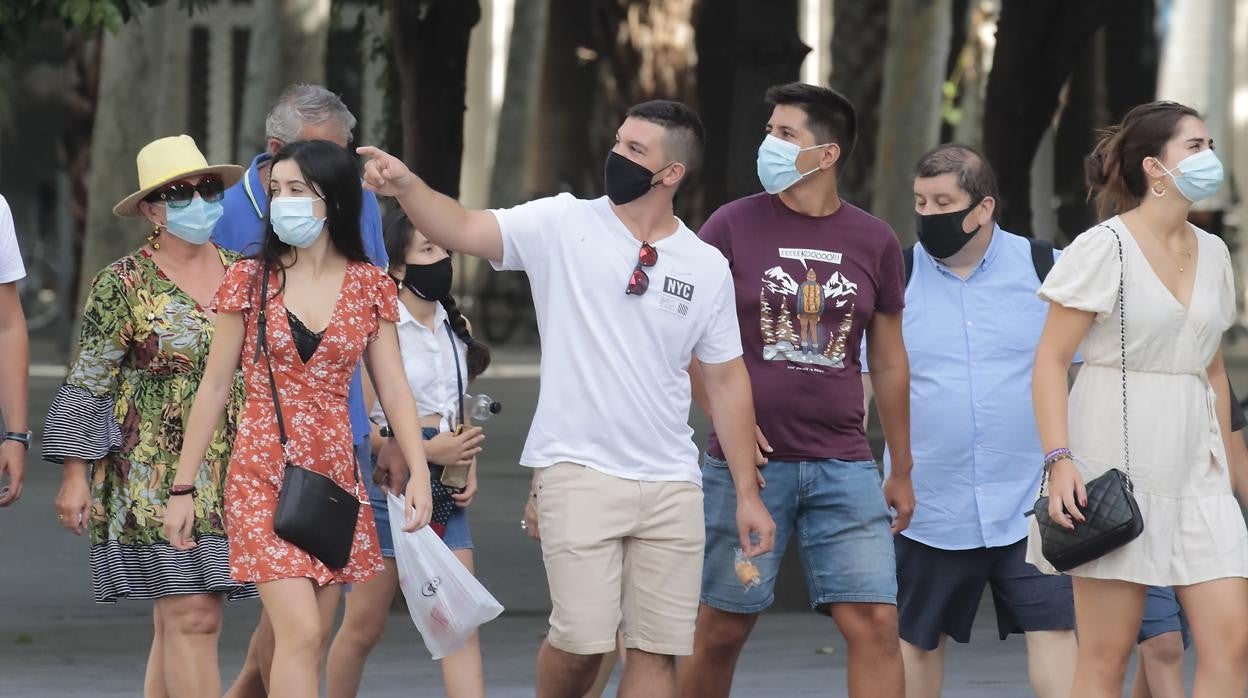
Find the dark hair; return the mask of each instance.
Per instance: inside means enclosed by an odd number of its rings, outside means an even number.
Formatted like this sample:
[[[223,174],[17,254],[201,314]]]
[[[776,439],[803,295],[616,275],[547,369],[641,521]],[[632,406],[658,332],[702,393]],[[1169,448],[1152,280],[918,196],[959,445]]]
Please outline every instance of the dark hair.
[[[936,177],[945,174],[956,174],[958,188],[969,194],[973,205],[989,197],[995,200],[999,199],[997,181],[992,167],[978,151],[967,145],[955,143],[949,143],[937,146],[921,156],[916,166],[915,176],[921,178]]]
[[[486,370],[491,362],[491,353],[488,347],[474,338],[469,330],[466,319],[458,308],[453,296],[448,295],[441,302],[447,313],[452,329],[458,338],[465,343],[468,380],[473,380]],[[414,238],[414,227],[402,209],[395,209],[386,215],[383,224],[383,236],[385,249],[391,265],[405,264],[406,256]],[[395,279],[396,285],[401,285],[401,280]]]
[[[695,112],[683,103],[667,100],[652,100],[634,105],[627,111],[626,116],[643,120],[662,126],[665,130],[663,141],[664,150],[671,160],[681,162],[686,167],[686,175],[682,182],[688,179],[688,175],[700,167],[705,143],[705,133],[701,121]]]
[[[1148,185],[1143,168],[1144,158],[1161,156],[1167,142],[1176,134],[1179,121],[1188,116],[1200,117],[1194,109],[1171,101],[1157,101],[1132,107],[1121,123],[1103,130],[1099,141],[1084,161],[1085,175],[1090,197],[1096,196],[1098,213],[1102,218],[1128,210],[1136,205],[1144,197]]]
[[[293,160],[299,167],[306,181],[316,194],[324,198],[326,209],[326,231],[333,246],[349,260],[368,263],[368,258],[364,250],[359,223],[362,204],[362,190],[355,160],[347,150],[331,142],[322,140],[308,140],[289,143],[282,147],[270,162],[271,167],[285,160]],[[254,257],[261,262],[256,273],[270,266],[282,272],[281,288],[285,284],[284,271],[288,265],[283,264],[281,257],[293,248],[279,239],[274,231],[269,213],[266,212],[264,223],[264,241]],[[273,295],[281,292],[280,287]]]
[[[829,88],[798,82],[770,87],[765,94],[765,101],[772,106],[789,105],[799,107],[807,115],[807,127],[820,143],[837,143],[841,150],[838,166],[848,160],[853,151],[857,133],[857,121],[856,112],[851,102],[841,94]]]

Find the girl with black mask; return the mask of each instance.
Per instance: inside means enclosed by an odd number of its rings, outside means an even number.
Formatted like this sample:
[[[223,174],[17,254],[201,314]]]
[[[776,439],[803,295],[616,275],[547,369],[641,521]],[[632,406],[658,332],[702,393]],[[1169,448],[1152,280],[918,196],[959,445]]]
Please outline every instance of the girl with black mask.
[[[399,343],[408,382],[418,407],[434,491],[434,513],[431,525],[468,570],[473,570],[472,543],[465,511],[477,491],[476,460],[483,438],[480,427],[460,426],[460,397],[469,381],[481,374],[491,362],[489,348],[475,340],[451,293],[453,270],[450,254],[417,232],[400,209],[388,215],[383,225],[386,251],[391,263],[389,271],[399,291]],[[398,585],[398,580],[383,488],[401,488],[402,459],[380,406],[372,409],[374,462],[365,477],[378,526],[385,571],[370,581],[355,586],[347,597],[345,617],[330,649],[328,669],[329,698],[357,695],[366,658],[380,637]],[[480,646],[475,634],[464,647],[442,660],[446,695],[456,698],[485,695]],[[469,466],[467,485],[459,490],[439,486],[443,466]],[[375,405],[370,385],[365,388],[367,404]]]

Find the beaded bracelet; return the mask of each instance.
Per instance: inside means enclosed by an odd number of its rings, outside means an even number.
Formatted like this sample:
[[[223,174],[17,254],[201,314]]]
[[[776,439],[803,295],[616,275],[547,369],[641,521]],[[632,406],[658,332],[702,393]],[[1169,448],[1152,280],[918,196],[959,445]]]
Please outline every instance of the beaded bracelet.
[[[1044,456],[1043,466],[1046,470],[1050,468],[1057,462],[1064,459],[1073,459],[1073,454],[1069,448],[1059,448],[1051,451]]]

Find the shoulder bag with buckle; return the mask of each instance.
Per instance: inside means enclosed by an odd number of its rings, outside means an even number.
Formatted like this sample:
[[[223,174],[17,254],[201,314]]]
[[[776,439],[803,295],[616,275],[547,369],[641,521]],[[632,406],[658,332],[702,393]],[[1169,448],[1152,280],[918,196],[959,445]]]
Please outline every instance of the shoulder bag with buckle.
[[[331,478],[292,463],[287,445],[288,440],[267,344],[266,309],[270,270],[267,263],[264,268],[259,312],[257,322],[258,336],[255,362],[264,354],[285,466],[273,524],[274,531],[278,536],[315,557],[331,569],[341,569],[349,563],[360,506],[358,498],[340,486]],[[358,463],[352,463],[357,486],[359,481]]]

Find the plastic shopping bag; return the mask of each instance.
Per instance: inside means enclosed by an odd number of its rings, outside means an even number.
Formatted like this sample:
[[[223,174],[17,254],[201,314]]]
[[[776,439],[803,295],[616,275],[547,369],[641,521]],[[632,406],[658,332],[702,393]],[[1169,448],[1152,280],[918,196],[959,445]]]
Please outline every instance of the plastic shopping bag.
[[[403,498],[388,493],[388,507],[400,584],[411,616],[434,660],[441,659],[461,648],[479,626],[497,617],[504,610],[501,605],[462,564],[428,525],[411,533],[401,530],[405,520]]]

